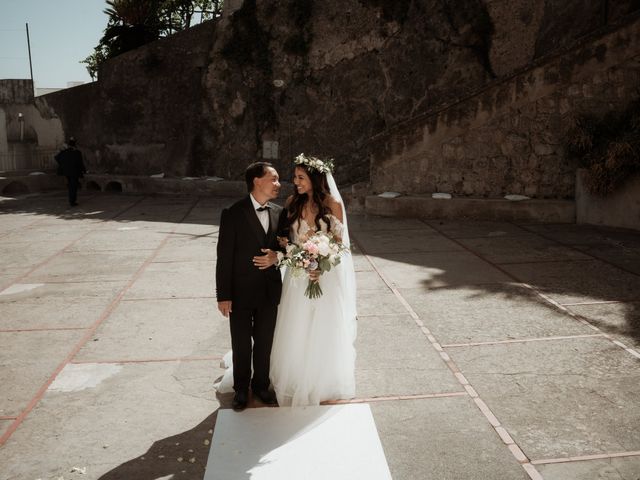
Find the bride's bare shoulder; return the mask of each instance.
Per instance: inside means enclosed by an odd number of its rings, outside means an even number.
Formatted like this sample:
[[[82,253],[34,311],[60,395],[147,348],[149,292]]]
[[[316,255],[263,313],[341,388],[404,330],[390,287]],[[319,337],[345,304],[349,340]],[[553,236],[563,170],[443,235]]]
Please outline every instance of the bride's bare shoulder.
[[[326,206],[330,209],[332,215],[339,219],[341,222],[343,217],[342,209],[342,205],[339,201],[329,194],[325,198],[324,202]]]

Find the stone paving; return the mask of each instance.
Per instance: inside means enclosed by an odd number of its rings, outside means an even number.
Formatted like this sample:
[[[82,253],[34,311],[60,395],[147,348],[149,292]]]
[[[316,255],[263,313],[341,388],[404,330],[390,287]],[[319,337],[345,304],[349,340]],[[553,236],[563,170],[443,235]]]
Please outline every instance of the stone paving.
[[[640,479],[640,233],[584,226],[379,218],[351,215],[358,283],[359,323],[356,402],[370,403],[393,479],[543,479],[547,480]],[[78,209],[68,209],[62,193],[0,201],[0,480],[73,479],[202,479],[218,408],[228,408],[230,399],[216,396],[212,384],[222,373],[218,362],[231,345],[226,320],[217,312],[214,295],[215,248],[220,210],[234,199],[186,197],[85,194]]]

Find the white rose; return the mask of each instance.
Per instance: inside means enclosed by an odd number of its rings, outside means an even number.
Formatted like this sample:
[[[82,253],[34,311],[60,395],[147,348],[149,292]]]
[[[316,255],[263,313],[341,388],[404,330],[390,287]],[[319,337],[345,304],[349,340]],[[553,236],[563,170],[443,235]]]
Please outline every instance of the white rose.
[[[321,243],[320,243],[318,247],[319,249],[319,254],[322,256],[326,256],[330,255],[331,251],[331,249],[328,243],[323,242]]]

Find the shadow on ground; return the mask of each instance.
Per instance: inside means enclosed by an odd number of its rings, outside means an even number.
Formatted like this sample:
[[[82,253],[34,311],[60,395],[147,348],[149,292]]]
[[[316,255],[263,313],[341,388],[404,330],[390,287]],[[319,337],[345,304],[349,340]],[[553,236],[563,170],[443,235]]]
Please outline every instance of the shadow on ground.
[[[622,229],[570,224],[541,224],[523,225],[506,222],[390,219],[376,218],[373,223],[364,216],[354,222],[355,238],[363,253],[369,254],[394,286],[415,296],[420,290],[426,295],[435,289],[466,290],[471,293],[464,299],[475,300],[484,297],[542,304],[542,299],[525,288],[510,288],[515,284],[525,284],[567,309],[575,316],[586,320],[606,333],[625,337],[633,341],[627,346],[636,347],[640,344],[640,233]],[[568,313],[546,301],[548,308]]]
[[[100,477],[99,480],[154,480],[162,478],[203,479],[210,448],[210,444],[219,410],[215,411],[192,429],[154,442],[145,453],[118,466]]]

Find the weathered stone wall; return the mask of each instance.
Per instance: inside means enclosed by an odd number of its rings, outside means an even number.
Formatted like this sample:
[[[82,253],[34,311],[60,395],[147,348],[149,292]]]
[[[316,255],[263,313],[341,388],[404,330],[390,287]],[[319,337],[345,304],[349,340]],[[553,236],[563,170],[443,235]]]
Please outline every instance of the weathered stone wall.
[[[540,198],[572,198],[574,194],[576,165],[565,158],[563,146],[565,135],[574,118],[582,114],[603,114],[610,110],[620,110],[639,95],[640,75],[640,21],[636,21],[595,40],[588,40],[582,47],[547,60],[539,66],[494,83],[489,88],[433,114],[417,118],[380,136],[371,146],[372,156],[371,184],[374,191],[390,190],[413,194],[443,192],[465,196],[496,197],[508,194],[520,194]]]
[[[202,137],[213,134],[209,131],[210,121],[203,118],[205,95],[203,84],[204,72],[208,65],[216,27],[215,22],[207,22],[175,35],[121,55],[102,66],[98,81],[39,97],[43,103],[53,109],[62,120],[65,133],[77,137],[91,171],[134,174],[149,174],[163,172],[171,176],[205,173],[203,165],[211,159],[202,147]]]
[[[21,79],[0,79],[0,105],[19,104],[27,104],[33,102],[34,96],[33,82],[31,80]]]
[[[501,153],[506,160],[472,160],[467,156],[457,164],[433,158],[425,167],[410,150],[387,149],[389,158],[376,154],[370,171],[371,139],[380,135],[406,135],[395,127],[412,118],[427,116],[462,100],[489,85],[513,75],[558,48],[570,48],[580,37],[627,15],[639,6],[635,0],[587,2],[576,0],[501,1],[497,0],[325,0],[249,0],[234,2],[232,13],[110,60],[101,71],[99,82],[48,95],[43,99],[61,118],[66,134],[74,134],[85,148],[90,169],[95,171],[134,174],[165,173],[172,176],[215,175],[238,180],[248,162],[260,157],[264,141],[279,142],[279,158],[273,161],[285,177],[291,172],[291,158],[302,151],[336,158],[338,180],[342,183],[373,179],[376,188],[388,180],[400,190],[429,191],[447,181],[455,192],[470,195],[494,195],[500,190],[491,179],[491,169],[512,161],[515,169],[525,161],[515,153]],[[393,169],[398,159],[436,177],[407,182],[382,173],[388,161]],[[474,126],[481,110],[457,110],[458,128],[465,129],[464,117]],[[470,168],[484,169],[460,188],[452,168],[464,172]],[[523,192],[537,181],[523,178]],[[455,142],[471,140],[448,135],[456,152]],[[499,107],[508,118],[507,99]]]

